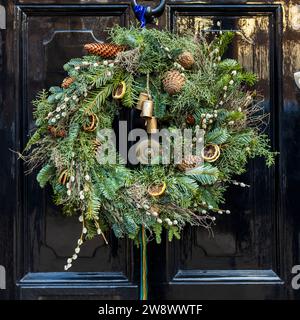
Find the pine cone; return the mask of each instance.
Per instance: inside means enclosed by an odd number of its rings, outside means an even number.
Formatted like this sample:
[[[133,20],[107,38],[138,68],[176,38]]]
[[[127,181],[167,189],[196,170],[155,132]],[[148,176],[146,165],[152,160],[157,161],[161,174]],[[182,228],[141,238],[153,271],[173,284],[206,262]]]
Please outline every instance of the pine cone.
[[[108,58],[116,56],[119,52],[121,52],[125,50],[125,47],[114,44],[106,43],[92,43],[84,45],[84,49],[88,51],[91,54],[100,56],[104,58]]]
[[[62,88],[66,89],[73,83],[75,79],[71,77],[66,77],[63,81],[61,85]]]
[[[178,61],[182,67],[184,67],[186,69],[190,69],[193,65],[195,62],[193,55],[190,52],[186,51],[185,51],[178,57]]]
[[[199,156],[189,155],[183,159],[182,163],[181,163],[176,166],[180,169],[179,170],[183,171],[197,167],[200,162],[201,164],[202,159],[203,158]]]
[[[55,138],[59,137],[62,138],[66,136],[66,131],[63,129],[57,129],[56,127],[52,126],[48,126],[48,130],[51,135]]]
[[[180,71],[174,70],[172,70],[167,72],[166,71],[163,82],[164,89],[168,94],[173,95],[179,93],[182,89],[184,85],[186,80],[184,75],[179,72]]]
[[[48,130],[50,134],[54,137],[56,137],[56,128],[53,126],[48,126]]]

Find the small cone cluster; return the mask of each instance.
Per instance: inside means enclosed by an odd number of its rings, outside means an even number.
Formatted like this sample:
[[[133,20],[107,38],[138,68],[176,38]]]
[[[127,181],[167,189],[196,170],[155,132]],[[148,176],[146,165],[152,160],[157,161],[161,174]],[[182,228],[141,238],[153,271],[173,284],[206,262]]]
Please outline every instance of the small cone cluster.
[[[66,89],[73,83],[75,79],[71,77],[66,77],[63,81],[61,85],[62,88]]]
[[[193,55],[190,52],[186,51],[184,52],[178,57],[178,61],[182,67],[184,67],[186,69],[191,69],[195,62]]]
[[[190,156],[185,157],[182,162],[177,166],[179,169],[179,170],[183,171],[197,167],[202,160],[202,157],[193,155],[188,155]]]
[[[57,129],[56,127],[52,126],[48,126],[48,130],[51,135],[55,138],[57,137],[62,138],[66,136],[66,131],[63,129]]]
[[[176,70],[172,70],[167,72],[166,71],[163,81],[164,90],[170,95],[173,95],[179,93],[182,89],[186,81],[185,76],[178,71]]]
[[[91,54],[100,56],[103,58],[108,58],[115,57],[118,53],[123,51],[125,50],[124,46],[120,46],[115,44],[105,43],[92,43],[84,45],[84,49],[88,51]]]

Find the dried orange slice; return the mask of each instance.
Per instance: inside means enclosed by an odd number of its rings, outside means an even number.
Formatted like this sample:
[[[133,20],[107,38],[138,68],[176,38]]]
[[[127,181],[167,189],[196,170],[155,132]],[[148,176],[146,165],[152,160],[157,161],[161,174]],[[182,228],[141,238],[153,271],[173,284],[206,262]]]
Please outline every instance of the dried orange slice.
[[[68,177],[68,170],[66,169],[67,170],[63,170],[60,175],[58,179],[58,182],[63,185],[65,185]]]
[[[123,98],[126,92],[126,83],[123,81],[122,81],[113,92],[113,97],[114,99],[118,99],[118,100]]]
[[[202,152],[202,156],[205,161],[210,162],[215,162],[220,156],[220,149],[218,145],[214,144],[208,144],[203,148]]]
[[[95,130],[97,128],[99,120],[96,114],[91,114],[89,117],[89,124],[84,124],[83,129],[85,130],[83,131],[91,132]]]
[[[166,188],[166,184],[164,181],[163,183],[157,184],[153,184],[148,187],[148,192],[151,196],[156,197],[160,196],[161,195],[165,192]]]

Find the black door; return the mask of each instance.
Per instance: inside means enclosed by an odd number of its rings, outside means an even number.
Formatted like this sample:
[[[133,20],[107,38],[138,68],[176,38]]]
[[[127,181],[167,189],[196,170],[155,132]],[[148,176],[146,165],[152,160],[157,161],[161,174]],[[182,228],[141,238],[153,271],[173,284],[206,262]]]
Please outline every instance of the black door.
[[[300,164],[300,140],[298,132],[300,117],[300,94],[293,80],[293,72],[300,70],[300,61],[297,54],[300,50],[300,7],[292,0],[270,1],[224,1],[167,1],[166,11],[158,23],[161,28],[166,27],[175,32],[183,33],[186,29],[211,33],[216,32],[217,21],[222,21],[222,30],[233,30],[237,34],[228,54],[237,59],[248,69],[257,73],[260,79],[256,89],[265,97],[264,107],[270,114],[270,122],[266,132],[270,136],[274,149],[281,152],[276,166],[268,171],[260,159],[250,162],[248,173],[243,180],[249,182],[251,188],[245,191],[233,188],[228,192],[227,197],[232,214],[219,220],[212,238],[202,229],[186,229],[181,240],[170,244],[166,240],[160,245],[149,244],[149,287],[150,299],[257,299],[300,298],[300,293],[291,287],[292,267],[300,263],[300,218],[297,201]],[[34,175],[26,176],[23,165],[9,149],[18,150],[22,149],[33,126],[31,101],[39,90],[52,84],[59,84],[63,78],[62,65],[71,58],[82,55],[82,45],[87,42],[104,41],[107,35],[107,29],[115,24],[126,26],[134,19],[130,7],[130,1],[104,1],[23,0],[19,1],[1,1],[6,9],[7,22],[5,30],[0,30],[0,107],[1,153],[0,252],[0,262],[7,270],[7,290],[0,290],[0,298],[35,299],[138,299],[138,253],[130,241],[119,241],[111,234],[108,247],[97,238],[84,246],[78,262],[69,273],[61,271],[65,260],[76,244],[79,225],[77,221],[62,217],[58,209],[52,204],[50,190],[42,191],[35,181]],[[158,1],[147,1],[154,4]]]

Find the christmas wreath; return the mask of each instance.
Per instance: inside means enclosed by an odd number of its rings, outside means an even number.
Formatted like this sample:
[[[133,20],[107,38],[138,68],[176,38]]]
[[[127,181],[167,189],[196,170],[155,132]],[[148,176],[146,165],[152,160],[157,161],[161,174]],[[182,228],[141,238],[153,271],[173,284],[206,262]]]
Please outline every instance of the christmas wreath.
[[[105,232],[111,228],[118,239],[127,236],[140,244],[139,231],[143,228],[148,237],[160,242],[163,228],[167,230],[169,240],[180,237],[180,232],[185,225],[200,226],[210,229],[219,215],[231,212],[224,207],[224,191],[232,183],[246,188],[246,183],[236,181],[236,176],[245,172],[248,159],[258,156],[264,156],[269,167],[274,163],[274,153],[270,150],[268,138],[260,131],[267,119],[257,93],[251,89],[257,80],[255,75],[244,70],[235,59],[222,58],[234,35],[230,32],[220,32],[211,39],[200,34],[179,36],[163,30],[113,27],[110,31],[110,43],[93,43],[84,45],[88,55],[73,59],[64,65],[64,70],[69,74],[60,87],[56,86],[40,93],[34,102],[35,110],[36,129],[26,146],[23,158],[29,166],[29,172],[40,166],[37,179],[42,188],[48,183],[53,187],[55,205],[62,205],[64,214],[71,216],[77,214],[82,225],[82,232],[73,256],[68,259],[65,270],[69,269],[76,258],[84,241],[98,235],[106,241]],[[123,109],[133,109],[139,112],[149,135],[160,129],[190,129],[194,132],[204,130],[203,145],[200,155],[189,154],[179,163],[172,162],[168,164],[160,163],[160,152],[155,163],[143,163],[133,168],[126,165],[119,154],[117,162],[104,164],[98,159],[105,142],[100,131],[105,128],[111,128]],[[137,143],[137,153],[149,152],[146,140]],[[191,147],[198,142],[193,138]]]

